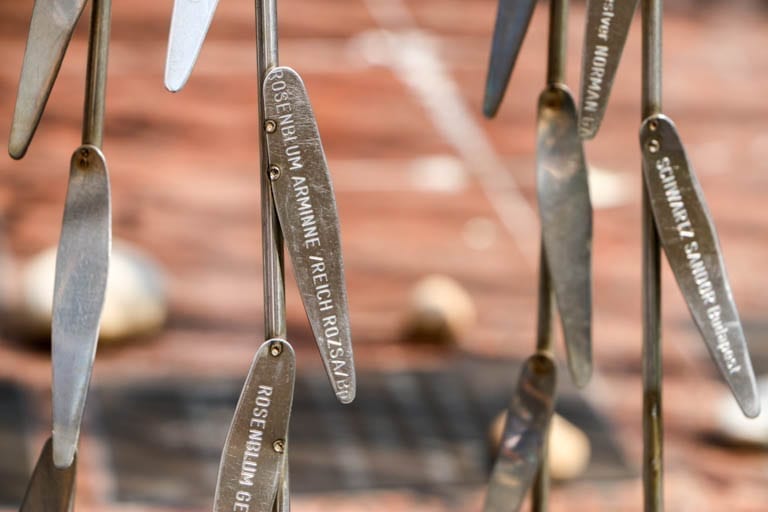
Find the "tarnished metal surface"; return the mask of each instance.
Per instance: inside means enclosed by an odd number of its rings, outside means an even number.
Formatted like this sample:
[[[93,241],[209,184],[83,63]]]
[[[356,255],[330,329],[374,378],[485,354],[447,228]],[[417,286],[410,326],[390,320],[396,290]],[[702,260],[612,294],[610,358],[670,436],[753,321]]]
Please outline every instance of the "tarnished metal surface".
[[[175,0],[173,10],[170,29],[164,81],[167,89],[173,92],[179,91],[186,83],[194,67],[214,15],[219,0]]]
[[[499,0],[498,9],[492,41],[491,51],[483,105],[483,112],[488,117],[493,117],[496,113],[506,91],[509,80],[526,33],[536,4],[535,0]]]
[[[240,397],[223,450],[214,501],[213,512],[229,512],[236,510],[255,512],[272,512],[278,491],[279,479],[287,453],[288,429],[293,397],[296,364],[294,351],[288,342],[274,338],[263,343],[254,359]]]
[[[54,465],[52,441],[50,437],[45,444],[35,467],[20,508],[20,512],[70,512],[73,508],[75,489],[76,465],[77,467],[76,457],[66,469],[59,469]]]
[[[573,380],[577,386],[585,386],[592,373],[591,350],[591,286],[592,211],[587,178],[587,171],[582,144],[577,132],[575,105],[568,91],[563,85],[551,85],[540,95],[539,104],[537,150],[537,189],[544,245],[567,348],[569,367]]]
[[[105,158],[98,148],[86,145],[79,148],[73,153],[61,234],[57,254],[53,306],[52,332],[53,392],[53,458],[57,467],[67,467],[73,459],[79,435],[80,426],[94,359],[107,280],[111,242],[111,217],[110,188]]]
[[[275,206],[285,242],[288,247],[302,300],[327,372],[337,398],[343,403],[350,403],[355,397],[355,375],[341,247],[339,221],[331,179],[314,116],[302,80],[294,70],[284,67],[278,67],[271,70],[264,79],[263,93],[269,170]]]
[[[9,142],[9,154],[16,159],[22,158],[25,154],[40,120],[76,24],[85,6],[85,0],[36,0],[34,6],[23,64],[18,93]]]
[[[611,89],[621,57],[638,0],[587,0],[587,21],[582,58],[579,133],[582,138],[591,139],[596,135],[604,116]]]
[[[84,114],[82,134],[82,144],[86,144],[101,147],[103,140],[103,134],[109,45],[111,29],[111,0],[93,0],[92,5],[91,24],[89,38],[89,43]]]
[[[547,435],[548,427],[554,408],[554,400],[556,385],[556,369],[551,358],[541,352],[529,358],[524,365],[507,412],[507,418],[496,461],[492,473],[484,507],[484,512],[507,512],[519,510],[541,463],[542,449]]]
[[[648,187],[651,205],[659,236],[667,258],[693,318],[705,342],[723,377],[730,387],[745,415],[753,417],[759,414],[760,407],[755,379],[743,331],[727,277],[715,228],[700,186],[692,170],[674,124],[668,117],[660,114],[646,119],[641,129],[640,139],[643,156],[645,182]]]
[[[642,409],[643,453],[642,466],[643,488],[643,504],[645,512],[660,512],[664,510],[664,469],[663,446],[664,442],[662,396],[663,367],[661,353],[661,265],[660,242],[651,207],[648,186],[643,178],[642,183],[642,314],[642,380],[643,392]],[[641,119],[660,113],[662,104],[662,44],[663,0],[643,0],[641,4],[642,33],[642,48]]]

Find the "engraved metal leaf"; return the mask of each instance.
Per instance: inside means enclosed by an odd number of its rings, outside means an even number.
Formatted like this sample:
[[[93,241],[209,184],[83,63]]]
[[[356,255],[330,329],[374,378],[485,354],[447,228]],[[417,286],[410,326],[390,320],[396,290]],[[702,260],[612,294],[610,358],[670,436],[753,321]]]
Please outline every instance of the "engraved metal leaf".
[[[728,384],[745,415],[752,417],[759,415],[760,405],[755,378],[742,326],[728,280],[716,231],[699,183],[688,161],[685,151],[673,122],[665,115],[656,115],[644,120],[640,134],[644,175],[658,234],[671,268],[694,321],[722,376]]]
[[[278,66],[269,72],[263,85],[263,100],[268,129],[266,137],[273,197],[282,232],[291,257],[297,283],[310,324],[328,375],[337,398],[344,404],[354,400],[356,385],[349,317],[341,247],[339,219],[331,179],[314,116],[303,82],[293,69]]]
[[[568,90],[563,85],[551,85],[540,95],[539,102],[537,153],[537,190],[544,245],[567,349],[569,367],[574,383],[582,388],[589,381],[592,370],[591,327],[591,287],[592,210],[587,179],[587,170],[582,143],[577,132],[575,106]]]
[[[277,495],[279,479],[287,452],[288,430],[293,397],[295,377],[295,355],[291,345],[282,340],[272,339],[262,344],[254,359],[239,399],[225,444],[221,459],[213,508],[214,512],[230,512],[234,510],[248,510],[252,512],[271,512]]]

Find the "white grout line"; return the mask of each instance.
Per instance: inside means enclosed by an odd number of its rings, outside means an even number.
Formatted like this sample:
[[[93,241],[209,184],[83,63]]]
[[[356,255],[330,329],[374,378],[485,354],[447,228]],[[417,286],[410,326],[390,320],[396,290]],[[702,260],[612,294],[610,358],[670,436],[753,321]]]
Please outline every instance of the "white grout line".
[[[518,186],[464,100],[457,84],[441,60],[435,40],[417,27],[415,20],[402,0],[363,0],[374,19],[382,29],[362,33],[352,41],[371,64],[387,65],[421,102],[435,127],[452,146],[478,180],[489,201],[516,244],[531,269],[538,266],[539,235],[538,215],[522,195]]]

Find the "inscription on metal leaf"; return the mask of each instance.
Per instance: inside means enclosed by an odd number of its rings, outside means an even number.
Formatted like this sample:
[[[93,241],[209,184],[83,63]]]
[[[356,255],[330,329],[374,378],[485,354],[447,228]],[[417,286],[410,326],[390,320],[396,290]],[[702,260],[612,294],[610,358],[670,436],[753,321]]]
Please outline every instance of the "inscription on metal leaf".
[[[257,352],[240,396],[225,444],[220,465],[214,503],[214,512],[270,512],[275,502],[278,486],[278,481],[287,451],[289,418],[291,411],[295,377],[295,355],[291,345],[282,340],[274,339],[264,343]]]
[[[314,115],[302,80],[293,69],[278,66],[268,73],[263,84],[263,99],[266,118],[265,128],[273,196],[282,232],[292,260],[294,271],[306,313],[327,372],[337,398],[344,404],[354,400],[356,385],[346,290],[341,249],[339,219],[331,180]]]
[[[696,325],[720,371],[746,415],[752,417],[759,415],[759,403],[754,375],[743,330],[729,284],[715,228],[700,186],[692,170],[674,124],[665,115],[649,117],[642,125],[640,137],[643,156],[644,176],[659,237],[672,270]]]
[[[603,119],[611,90],[638,0],[587,0],[587,21],[582,60],[581,83],[581,103],[579,125],[579,133],[582,138],[590,139],[595,136]]]

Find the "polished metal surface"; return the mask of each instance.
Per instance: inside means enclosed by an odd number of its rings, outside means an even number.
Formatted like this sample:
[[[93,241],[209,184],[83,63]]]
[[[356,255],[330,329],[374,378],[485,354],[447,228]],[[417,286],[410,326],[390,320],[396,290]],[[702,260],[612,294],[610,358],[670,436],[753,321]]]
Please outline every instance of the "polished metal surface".
[[[607,104],[634,13],[637,7],[638,0],[587,0],[587,19],[582,58],[579,133],[582,138],[587,139],[594,138],[598,131],[606,110]]]
[[[554,399],[556,384],[556,371],[552,358],[541,352],[530,357],[523,366],[517,387],[507,410],[507,418],[496,461],[492,473],[484,507],[484,512],[504,512],[515,511],[519,509],[531,485],[540,465],[542,450],[548,429],[548,425],[554,409]]]
[[[217,512],[230,512],[234,510],[247,510],[251,512],[271,512],[276,502],[281,475],[287,455],[288,429],[293,397],[296,364],[294,351],[286,341],[273,339],[262,344],[253,361],[238,402],[232,423],[224,445],[219,471],[213,510]]]
[[[740,320],[727,277],[717,234],[700,186],[687,157],[673,122],[661,113],[646,119],[641,128],[640,138],[643,157],[645,182],[648,188],[651,206],[661,244],[693,318],[721,374],[731,389],[745,415],[752,417],[759,415],[760,405],[755,378]]]
[[[492,117],[496,114],[507,88],[508,83],[536,5],[536,0],[499,0],[498,8],[493,37],[483,105],[483,112],[488,117]]]
[[[578,135],[575,105],[566,87],[561,85],[550,85],[539,97],[537,145],[537,191],[545,250],[566,343],[569,367],[574,384],[581,387],[587,384],[592,372],[591,330],[591,286],[592,211],[587,178],[587,169],[581,140]]]
[[[57,254],[52,319],[53,407],[53,458],[57,467],[66,467],[71,464],[76,450],[82,416],[94,359],[107,280],[111,243],[111,217],[110,188],[105,159],[99,148],[85,145],[79,148],[73,153],[61,234]]]
[[[175,0],[171,21],[164,79],[165,87],[172,92],[176,92],[182,89],[187,81],[198,57],[218,4],[218,0]]]
[[[271,69],[264,82],[263,93],[269,172],[275,205],[284,239],[289,250],[297,283],[310,324],[328,375],[337,398],[344,404],[354,400],[356,386],[348,307],[341,249],[339,221],[331,179],[314,116],[303,82],[294,70],[283,66]]]
[[[76,24],[85,6],[85,0],[36,0],[34,6],[23,64],[9,142],[9,154],[16,159],[22,158],[26,152],[39,122],[48,99]]]
[[[65,469],[59,469],[54,465],[52,441],[50,437],[46,442],[40,455],[30,480],[20,508],[20,512],[70,512],[73,508],[75,491],[76,459]]]

